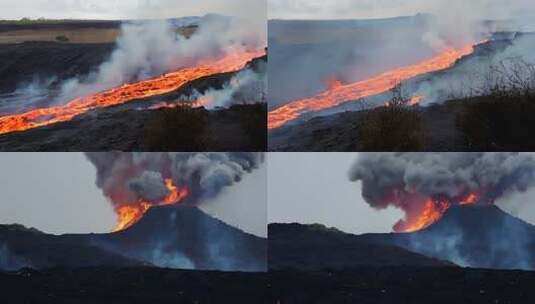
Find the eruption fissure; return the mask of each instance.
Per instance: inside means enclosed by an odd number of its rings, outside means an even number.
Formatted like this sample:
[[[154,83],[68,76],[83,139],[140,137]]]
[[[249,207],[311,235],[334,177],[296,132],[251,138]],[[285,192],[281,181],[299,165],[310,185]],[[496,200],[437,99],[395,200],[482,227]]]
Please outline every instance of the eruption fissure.
[[[172,92],[195,80],[212,75],[238,71],[244,68],[252,59],[266,55],[264,50],[236,50],[219,59],[207,60],[196,66],[182,69],[175,72],[168,73],[155,78],[124,85],[113,89],[88,96],[75,99],[63,105],[36,109],[23,113],[0,117],[0,134],[4,134],[36,128],[70,120],[79,115],[94,109],[108,107],[123,104],[131,101]]]
[[[312,111],[319,111],[339,105],[345,102],[351,101],[384,93],[396,86],[401,82],[415,77],[424,74],[446,69],[453,65],[461,58],[473,53],[476,45],[468,45],[461,48],[450,48],[432,58],[423,61],[416,64],[395,69],[381,74],[372,78],[349,84],[342,84],[336,81],[330,80],[327,90],[315,96],[298,100],[292,101],[280,107],[269,112],[268,117],[268,128],[273,129],[278,128],[298,118],[301,114]],[[421,96],[412,100],[411,103],[418,103],[422,98]]]

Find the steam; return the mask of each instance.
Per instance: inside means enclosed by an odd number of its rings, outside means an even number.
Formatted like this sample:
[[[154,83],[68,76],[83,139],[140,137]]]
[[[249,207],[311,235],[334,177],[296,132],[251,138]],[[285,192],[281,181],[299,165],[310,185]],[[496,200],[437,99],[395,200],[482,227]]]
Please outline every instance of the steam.
[[[365,153],[360,155],[357,161],[351,169],[349,175],[350,181],[362,181],[362,196],[372,208],[383,209],[391,206],[402,209],[406,215],[406,220],[410,221],[419,215],[427,198],[445,201],[452,205],[462,205],[470,194],[477,194],[477,204],[493,204],[498,199],[514,193],[526,191],[535,185],[535,157],[531,154],[507,153],[377,153],[373,154]]]
[[[244,70],[233,76],[229,82],[224,85],[222,89],[209,89],[203,93],[195,90],[190,96],[179,98],[182,100],[187,100],[193,102],[198,101],[203,106],[208,109],[221,108],[226,108],[235,104],[247,104],[264,103],[267,92],[267,77],[266,68],[264,64],[259,72],[248,69]]]
[[[241,180],[245,174],[254,170],[264,161],[263,153],[181,153],[177,152],[161,153],[130,153],[110,152],[108,153],[86,153],[87,158],[96,166],[97,176],[96,184],[110,200],[115,207],[131,204],[135,204],[140,200],[156,201],[169,194],[164,182],[165,179],[172,179],[177,186],[188,188],[190,195],[189,204],[201,204],[219,195],[225,188],[230,187]]]

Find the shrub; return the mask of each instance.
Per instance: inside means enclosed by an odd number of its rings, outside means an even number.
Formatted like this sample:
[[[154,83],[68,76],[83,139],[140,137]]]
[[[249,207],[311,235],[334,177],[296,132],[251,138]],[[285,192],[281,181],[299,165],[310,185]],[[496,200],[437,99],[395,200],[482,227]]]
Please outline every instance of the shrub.
[[[205,132],[207,128],[207,114],[204,109],[196,109],[186,105],[172,109],[161,110],[159,115],[155,115],[152,119],[147,122],[144,128],[144,142],[148,150],[153,151],[202,151],[206,149],[207,143]]]
[[[404,96],[401,83],[392,89],[392,97],[385,107],[376,108],[368,111],[364,116],[357,129],[358,137],[358,149],[362,151],[419,151],[424,149],[424,141],[423,120],[420,111],[415,107],[407,106],[410,99]]]
[[[56,39],[55,37],[56,41],[62,42],[66,42],[70,41],[69,38],[64,35],[59,35],[61,36],[57,36]]]

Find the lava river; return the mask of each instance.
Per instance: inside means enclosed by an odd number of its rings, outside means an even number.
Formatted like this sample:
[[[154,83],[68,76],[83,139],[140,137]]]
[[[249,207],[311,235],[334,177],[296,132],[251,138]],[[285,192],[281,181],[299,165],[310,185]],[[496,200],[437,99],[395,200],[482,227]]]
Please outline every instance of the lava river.
[[[75,99],[63,105],[36,109],[23,113],[0,117],[0,134],[8,133],[36,128],[70,120],[79,115],[94,109],[108,107],[123,104],[135,100],[172,92],[190,82],[207,76],[241,70],[253,59],[265,55],[265,50],[253,50],[249,51],[236,51],[218,59],[207,60],[196,66],[186,68],[151,79],[129,84],[92,95]]]
[[[332,85],[325,91],[315,96],[291,102],[269,112],[268,117],[268,128],[273,129],[278,128],[293,120],[298,118],[301,114],[311,111],[317,111],[333,107],[346,102],[385,93],[401,82],[420,75],[436,71],[443,70],[452,66],[457,60],[474,52],[475,45],[469,45],[458,49],[452,48],[446,50],[436,56],[413,65],[403,67],[388,71],[372,78],[349,84],[340,84]]]

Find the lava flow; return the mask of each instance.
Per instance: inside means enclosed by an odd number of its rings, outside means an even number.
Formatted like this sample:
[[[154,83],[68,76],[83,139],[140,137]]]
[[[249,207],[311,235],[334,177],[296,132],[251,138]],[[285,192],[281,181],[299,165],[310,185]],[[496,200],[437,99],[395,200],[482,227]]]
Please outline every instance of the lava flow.
[[[68,121],[77,116],[93,109],[114,106],[135,100],[168,93],[176,90],[190,82],[207,76],[241,70],[246,66],[248,62],[255,58],[265,55],[265,50],[252,50],[250,51],[236,51],[227,55],[223,58],[211,60],[207,60],[196,66],[182,69],[175,72],[168,73],[155,78],[121,86],[113,89],[73,100],[64,105],[45,108],[36,109],[23,113],[4,116],[0,118],[0,134],[4,134],[13,132],[26,130],[49,125],[60,122]]]
[[[394,87],[401,82],[420,75],[445,69],[451,67],[457,60],[474,52],[475,45],[469,45],[459,49],[451,48],[432,58],[413,65],[403,67],[386,72],[375,77],[354,83],[348,84],[341,84],[338,82],[329,81],[328,89],[318,95],[309,98],[293,101],[269,112],[268,117],[268,129],[278,128],[295,119],[305,112],[321,110],[336,106],[345,102],[359,99],[380,94],[386,92]]]
[[[131,226],[140,220],[145,213],[152,207],[157,206],[162,206],[178,204],[188,196],[189,192],[187,188],[178,188],[171,179],[166,179],[165,182],[166,187],[169,192],[167,196],[158,202],[152,202],[141,200],[134,204],[122,205],[115,208],[117,215],[117,222],[113,231],[115,232],[124,230]]]
[[[450,200],[443,198],[430,198],[425,200],[420,204],[418,209],[407,211],[406,219],[398,222],[394,227],[394,231],[399,232],[415,232],[427,228],[442,218],[442,217],[448,209],[454,205]],[[480,199],[480,195],[476,193],[470,193],[458,201],[457,204],[461,206],[477,204]]]

